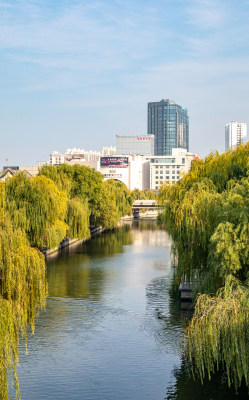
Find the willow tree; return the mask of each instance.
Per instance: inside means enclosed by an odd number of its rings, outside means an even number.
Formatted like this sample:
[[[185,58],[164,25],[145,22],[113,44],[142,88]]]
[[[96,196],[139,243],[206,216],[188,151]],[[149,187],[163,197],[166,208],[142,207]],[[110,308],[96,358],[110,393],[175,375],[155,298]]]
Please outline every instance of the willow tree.
[[[30,178],[23,174],[17,174],[6,182],[6,207],[15,226],[24,229],[32,246],[36,246],[40,248],[45,247],[54,247],[58,245],[65,236],[68,228],[64,221],[67,208],[67,197],[65,192],[59,190],[51,179],[41,176]]]
[[[45,176],[50,179],[55,183],[59,190],[63,191],[67,193],[68,197],[71,197],[72,181],[71,177],[60,167],[56,166],[48,165],[44,165],[39,171],[39,176]]]
[[[122,217],[126,215],[131,215],[132,211],[133,195],[131,191],[122,182],[110,179],[105,182],[105,185],[109,191],[109,192],[115,196],[115,199],[116,205],[118,209],[118,217]]]
[[[56,172],[53,166],[48,166],[41,169],[40,174],[53,179],[58,186],[63,185],[63,180],[65,179],[70,181],[70,191],[68,195],[71,200],[77,197],[77,201],[82,201],[83,207],[87,200],[90,213],[89,214],[89,223],[92,225],[100,225],[106,228],[112,228],[116,225],[119,218],[119,212],[114,191],[110,189],[109,185],[104,183],[104,176],[99,172],[89,167],[78,165],[70,165],[62,164],[56,168]],[[69,207],[67,211],[71,211]],[[65,221],[68,221],[67,216]]]
[[[3,400],[8,399],[8,377],[11,376],[16,390],[16,397],[20,399],[20,393],[17,374],[19,334],[22,334],[26,338],[26,331],[29,324],[34,331],[34,325],[38,310],[45,307],[45,300],[47,291],[45,261],[43,255],[36,249],[29,247],[27,238],[25,232],[20,228],[14,227],[6,210],[5,195],[4,184],[0,183],[0,200],[1,198],[0,210],[0,302],[0,396]]]
[[[234,385],[236,389],[241,386],[242,380],[245,379],[246,385],[249,386],[249,360],[248,356],[249,348],[249,291],[248,287],[243,285],[230,274],[226,279],[225,285],[218,292],[216,296],[211,297],[207,295],[202,295],[198,297],[195,308],[195,312],[188,329],[188,346],[189,358],[192,363],[192,368],[193,374],[199,377],[202,382],[205,377],[211,378],[213,374],[221,369],[226,371],[229,386]]]
[[[223,368],[226,372],[229,384],[233,384],[238,388],[243,378],[249,386],[248,375],[249,366],[247,356],[249,339],[247,333],[249,328],[248,289],[247,281],[249,269],[249,229],[248,225],[249,205],[249,144],[223,154],[213,153],[204,160],[194,161],[190,172],[174,185],[162,187],[159,198],[164,208],[163,214],[165,225],[173,237],[179,260],[179,272],[186,271],[197,270],[202,279],[198,289],[202,293],[197,299],[194,316],[188,330],[189,344],[189,356],[192,363],[194,373],[202,379],[207,375],[210,379],[213,372]]]
[[[90,238],[89,221],[89,213],[90,215],[88,204],[86,200],[83,203],[82,199],[77,198],[73,198],[68,201],[68,207],[66,217],[66,222],[68,226],[68,236],[72,238],[78,238],[84,240]]]
[[[140,190],[136,188],[131,193],[132,196],[134,200],[157,200],[158,196],[157,192],[154,191],[149,189]]]

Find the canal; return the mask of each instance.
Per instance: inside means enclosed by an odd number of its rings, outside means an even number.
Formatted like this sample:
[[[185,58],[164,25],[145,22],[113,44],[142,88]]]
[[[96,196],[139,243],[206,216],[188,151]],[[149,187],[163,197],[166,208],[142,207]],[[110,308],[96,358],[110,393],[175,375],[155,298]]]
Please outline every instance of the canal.
[[[19,381],[23,400],[45,399],[90,400],[161,400],[165,399],[194,400],[248,398],[247,392],[241,393],[237,397],[233,391],[226,389],[225,377],[217,377],[212,384],[206,382],[204,386],[188,377],[181,355],[184,327],[178,298],[172,295],[172,282],[174,271],[170,258],[171,241],[166,232],[158,228],[154,221],[136,221],[131,224],[127,224],[111,233],[104,234],[84,244],[70,249],[48,260],[48,281],[49,293],[46,310],[40,313],[36,323],[35,335],[28,334],[28,343],[29,355],[25,355],[25,344],[21,340],[20,353]]]

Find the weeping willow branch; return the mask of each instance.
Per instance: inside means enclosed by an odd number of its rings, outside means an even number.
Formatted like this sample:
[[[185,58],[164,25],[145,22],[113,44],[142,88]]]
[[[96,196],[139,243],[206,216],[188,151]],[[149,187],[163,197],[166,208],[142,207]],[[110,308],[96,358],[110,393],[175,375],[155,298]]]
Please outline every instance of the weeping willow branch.
[[[174,185],[163,186],[160,192],[159,199],[164,208],[163,214],[165,226],[173,238],[178,258],[178,272],[191,274],[193,270],[196,276],[202,277],[199,289],[203,294],[198,297],[193,318],[188,331],[188,352],[194,375],[199,376],[202,381],[206,376],[210,379],[213,373],[221,369],[226,371],[229,386],[233,384],[236,388],[240,387],[243,377],[249,388],[249,360],[247,356],[249,349],[249,325],[248,290],[247,279],[249,271],[249,144],[221,154],[212,153],[204,160],[194,161],[190,172]]]
[[[44,257],[37,249],[29,247],[28,241],[25,233],[21,228],[13,227],[5,206],[5,188],[3,184],[0,184],[0,202],[2,206],[0,209],[0,398],[3,400],[8,400],[8,377],[11,377],[16,390],[16,397],[20,399],[20,393],[17,374],[19,333],[20,333],[26,338],[26,330],[29,325],[34,332],[34,323],[39,310],[45,307],[45,303],[47,291],[46,272]]]
[[[211,379],[212,374],[222,368],[226,371],[229,386],[234,385],[236,389],[240,386],[243,378],[248,386],[249,380],[249,360],[248,356],[249,348],[249,290],[241,285],[232,275],[228,275],[225,286],[221,289],[216,297],[210,297],[206,295],[200,295],[197,301],[194,315],[192,320],[188,329],[188,352],[189,358],[192,363],[192,368],[193,374],[198,376],[202,381],[206,376]]]

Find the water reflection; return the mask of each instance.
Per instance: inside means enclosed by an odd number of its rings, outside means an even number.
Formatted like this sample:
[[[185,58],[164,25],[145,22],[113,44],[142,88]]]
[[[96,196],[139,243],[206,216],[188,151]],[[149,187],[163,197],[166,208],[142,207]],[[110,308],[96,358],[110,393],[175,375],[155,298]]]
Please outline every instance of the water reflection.
[[[183,331],[181,322],[179,318],[179,303],[177,300],[170,297],[170,284],[172,277],[172,268],[169,268],[168,276],[156,278],[149,283],[146,288],[147,306],[147,313],[154,316],[158,321],[157,325],[153,324],[152,329],[148,325],[146,328],[154,337],[158,346],[160,346],[161,351],[166,352],[173,352],[180,356],[181,354],[181,344],[183,341]],[[172,313],[172,308],[174,308],[176,312]],[[148,318],[147,322],[149,322]]]
[[[104,235],[75,249],[71,254],[64,253],[48,262],[48,276],[49,294],[46,312],[41,313],[37,323],[35,336],[29,338],[29,354],[28,358],[21,352],[21,367],[19,372],[22,394],[25,400],[34,399],[109,400],[164,399],[165,390],[170,380],[170,371],[178,364],[179,356],[175,348],[169,345],[169,341],[163,341],[164,321],[157,318],[155,313],[156,299],[149,301],[156,284],[159,295],[160,277],[167,286],[171,279],[170,256],[170,240],[165,231],[157,230],[154,223],[147,221],[132,228],[128,225],[115,232]],[[160,307],[168,306],[167,300],[159,297]]]
[[[42,312],[37,321],[35,335],[28,338],[29,356],[25,356],[25,344],[21,343],[19,378],[23,399],[83,400],[146,400],[181,399],[221,399],[221,385],[215,393],[214,385],[209,383],[204,390],[208,393],[205,398],[198,384],[188,377],[185,366],[181,360],[181,347],[184,329],[180,317],[180,308],[179,299],[171,289],[175,271],[171,266],[171,241],[167,233],[157,228],[155,222],[147,221],[138,221],[134,225],[128,224],[119,229],[96,238],[50,259],[48,263],[48,279],[49,293],[46,312]]]
[[[211,382],[207,378],[202,385],[201,381],[198,379],[194,380],[188,372],[188,368],[185,361],[182,360],[181,367],[174,370],[174,383],[168,386],[166,400],[236,400],[248,400],[248,390],[243,383],[242,387],[238,390],[237,394],[233,388],[228,388],[227,380],[225,374],[218,373],[213,376]]]
[[[101,298],[104,282],[108,274],[108,270],[103,267],[103,262],[99,263],[97,258],[112,257],[124,251],[124,245],[131,245],[133,239],[130,225],[126,225],[107,234],[103,234],[88,242],[73,246],[69,249],[64,249],[58,254],[47,258],[48,268],[48,273],[49,295],[53,297],[65,297],[89,299],[97,301]]]

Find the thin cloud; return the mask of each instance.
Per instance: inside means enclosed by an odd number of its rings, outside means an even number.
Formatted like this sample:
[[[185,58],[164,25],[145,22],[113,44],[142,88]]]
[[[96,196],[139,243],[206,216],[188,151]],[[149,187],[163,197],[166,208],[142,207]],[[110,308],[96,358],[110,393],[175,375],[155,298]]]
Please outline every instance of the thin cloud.
[[[194,0],[187,9],[187,22],[199,28],[203,29],[220,28],[225,20],[226,16],[226,10],[225,3],[220,1],[214,0]]]
[[[2,44],[10,48],[20,48],[33,50],[59,53],[64,51],[71,52],[90,50],[95,51],[99,50],[108,51],[108,47],[135,47],[138,53],[140,48],[143,50],[153,45],[155,34],[153,34],[153,28],[156,24],[155,16],[150,17],[150,10],[145,10],[141,13],[130,10],[123,19],[119,9],[115,9],[99,3],[95,3],[95,7],[87,7],[80,5],[72,6],[68,8],[64,8],[52,18],[45,18],[40,9],[29,7],[25,12],[25,17],[22,23],[12,15],[7,16],[4,28],[8,31],[7,43]],[[150,30],[147,26],[151,26]]]
[[[67,131],[83,131],[92,133],[84,137],[84,142],[91,139],[96,142],[113,138],[111,132],[146,132],[146,102],[166,98],[171,98],[189,110],[190,118],[192,150],[198,153],[202,147],[207,154],[211,148],[222,147],[224,124],[232,119],[246,120],[248,113],[249,76],[248,72],[249,55],[248,3],[242,0],[239,7],[231,0],[159,0],[155,3],[130,0],[62,0],[53,2],[48,0],[16,0],[13,8],[13,0],[4,0],[5,7],[0,8],[1,21],[0,44],[1,53],[0,72],[0,81],[3,103],[1,127],[7,142],[9,137],[15,140],[15,133],[25,139],[30,135],[35,145],[36,137],[47,134],[49,142],[52,130],[55,143],[62,130],[69,141]],[[77,133],[73,140],[77,147]],[[34,135],[34,126],[39,135]],[[80,133],[79,141],[83,139]],[[15,114],[20,118],[13,118]]]

